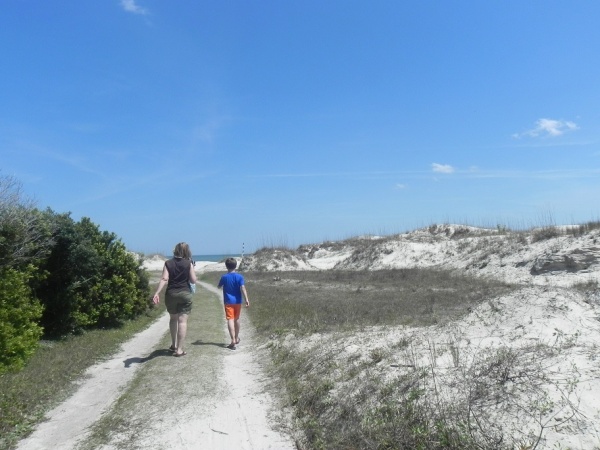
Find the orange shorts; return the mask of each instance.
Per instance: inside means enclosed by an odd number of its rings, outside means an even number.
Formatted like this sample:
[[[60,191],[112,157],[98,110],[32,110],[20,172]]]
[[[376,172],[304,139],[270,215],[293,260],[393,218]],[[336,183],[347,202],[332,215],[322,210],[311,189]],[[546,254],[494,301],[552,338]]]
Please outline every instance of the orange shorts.
[[[239,319],[241,311],[241,304],[225,304],[225,316],[227,320],[235,319]]]

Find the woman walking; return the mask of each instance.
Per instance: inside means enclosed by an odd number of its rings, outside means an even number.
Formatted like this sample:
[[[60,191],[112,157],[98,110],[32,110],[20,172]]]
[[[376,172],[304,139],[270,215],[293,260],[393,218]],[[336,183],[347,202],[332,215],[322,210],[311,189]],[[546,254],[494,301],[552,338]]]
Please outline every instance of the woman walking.
[[[171,345],[169,349],[174,355],[178,357],[186,355],[183,346],[187,329],[187,320],[192,308],[192,300],[193,294],[189,284],[195,284],[197,280],[192,260],[192,254],[188,244],[182,241],[176,245],[173,251],[173,258],[166,261],[163,270],[159,284],[153,298],[153,303],[158,304],[160,300],[159,294],[166,283],[167,285],[165,297],[165,302],[167,310],[170,315],[169,327],[171,336]]]

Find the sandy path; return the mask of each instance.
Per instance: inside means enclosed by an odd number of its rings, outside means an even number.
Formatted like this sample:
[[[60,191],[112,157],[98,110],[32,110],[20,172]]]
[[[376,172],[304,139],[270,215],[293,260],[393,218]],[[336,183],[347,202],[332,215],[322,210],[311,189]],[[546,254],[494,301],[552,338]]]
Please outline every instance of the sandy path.
[[[296,449],[290,437],[274,429],[269,417],[274,411],[274,402],[266,390],[264,373],[260,365],[260,350],[255,349],[252,330],[242,313],[242,331],[243,341],[235,352],[223,348],[227,341],[219,290],[205,283],[199,283],[206,290],[200,303],[197,293],[188,329],[187,348],[188,355],[182,358],[173,358],[164,349],[167,342],[168,318],[166,314],[145,330],[123,345],[122,350],[109,360],[96,364],[88,370],[76,393],[49,413],[46,422],[39,425],[32,435],[19,443],[18,450],[99,448],[106,449],[231,449]],[[97,433],[98,425],[107,411],[112,421],[108,427],[111,432]],[[216,329],[211,336],[211,326]]]

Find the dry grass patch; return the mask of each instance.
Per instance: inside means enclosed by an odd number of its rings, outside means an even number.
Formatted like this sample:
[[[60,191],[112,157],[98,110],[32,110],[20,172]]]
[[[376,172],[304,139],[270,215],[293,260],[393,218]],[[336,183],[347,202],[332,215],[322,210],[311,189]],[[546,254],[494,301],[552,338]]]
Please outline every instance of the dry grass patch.
[[[464,314],[480,302],[513,289],[512,285],[488,279],[460,276],[450,271],[430,269],[399,269],[374,271],[349,271],[261,272],[244,273],[251,298],[256,299],[251,309],[251,318],[258,331],[264,335],[292,332],[302,335],[318,332],[340,331],[380,325],[396,325],[400,324],[427,325],[452,320]]]

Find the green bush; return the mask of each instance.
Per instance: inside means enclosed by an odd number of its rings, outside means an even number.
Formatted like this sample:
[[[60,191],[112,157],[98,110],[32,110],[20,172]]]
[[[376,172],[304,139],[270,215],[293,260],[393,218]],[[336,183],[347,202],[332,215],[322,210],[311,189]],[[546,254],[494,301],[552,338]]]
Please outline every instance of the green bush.
[[[137,255],[128,252],[123,244],[114,233],[103,232],[87,217],[75,223],[68,214],[55,216],[56,228],[55,244],[44,268],[49,275],[40,287],[40,298],[45,307],[42,323],[47,336],[59,336],[92,328],[117,326],[125,321],[136,317],[147,309],[149,294],[148,278]]]
[[[34,270],[34,266],[28,266],[25,272],[9,268],[0,269],[0,374],[9,370],[20,369],[28,358],[34,353],[42,333],[42,328],[37,324],[43,309],[37,299],[33,296],[32,291],[28,284]]]

